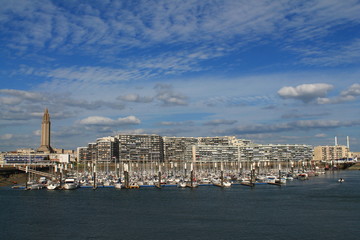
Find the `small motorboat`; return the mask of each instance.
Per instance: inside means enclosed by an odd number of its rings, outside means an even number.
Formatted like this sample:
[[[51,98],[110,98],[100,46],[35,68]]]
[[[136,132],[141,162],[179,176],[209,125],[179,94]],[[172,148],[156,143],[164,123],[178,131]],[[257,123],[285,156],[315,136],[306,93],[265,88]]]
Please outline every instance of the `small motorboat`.
[[[232,183],[231,185],[231,182],[227,181],[224,181],[222,186],[225,187],[231,187]]]
[[[339,182],[341,183],[345,181],[343,178],[339,178],[338,181]]]
[[[186,182],[182,181],[181,181],[177,183],[177,187],[181,188],[185,188],[187,186]]]
[[[119,189],[123,188],[122,187],[122,184],[120,179],[119,178],[117,182],[115,182],[114,187],[114,188]]]
[[[50,190],[55,190],[59,188],[60,184],[58,183],[52,182],[47,185],[46,186],[47,189]]]
[[[68,190],[72,190],[78,188],[78,185],[75,179],[73,178],[67,178],[67,180],[66,178],[63,186],[63,189]]]

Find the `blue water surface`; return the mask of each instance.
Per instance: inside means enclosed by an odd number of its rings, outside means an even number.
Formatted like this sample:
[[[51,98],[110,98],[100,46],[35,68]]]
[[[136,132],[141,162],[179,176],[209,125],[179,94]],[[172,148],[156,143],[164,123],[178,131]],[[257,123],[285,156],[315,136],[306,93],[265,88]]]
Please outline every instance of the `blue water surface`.
[[[195,189],[180,189],[175,187],[120,190],[112,188],[82,189],[67,191],[36,190],[32,191],[16,190],[9,188],[0,188],[0,239],[109,239],[204,239],[208,240],[215,239],[260,239],[269,240],[324,239],[329,240],[360,239],[360,171],[328,172],[324,175],[305,181],[294,180],[281,187],[270,185],[257,185],[253,188],[239,185],[226,189],[209,186],[199,187]],[[344,184],[336,182],[339,177],[345,178]]]

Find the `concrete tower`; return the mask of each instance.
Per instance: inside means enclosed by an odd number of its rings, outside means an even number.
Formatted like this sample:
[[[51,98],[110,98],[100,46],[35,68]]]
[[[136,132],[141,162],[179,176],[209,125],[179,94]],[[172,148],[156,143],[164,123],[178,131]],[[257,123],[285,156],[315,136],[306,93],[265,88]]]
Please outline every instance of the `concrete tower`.
[[[50,145],[50,128],[51,124],[50,120],[50,116],[48,112],[48,109],[46,108],[43,116],[41,128],[41,144],[37,151],[39,152],[48,153],[52,153],[53,151],[53,150]]]

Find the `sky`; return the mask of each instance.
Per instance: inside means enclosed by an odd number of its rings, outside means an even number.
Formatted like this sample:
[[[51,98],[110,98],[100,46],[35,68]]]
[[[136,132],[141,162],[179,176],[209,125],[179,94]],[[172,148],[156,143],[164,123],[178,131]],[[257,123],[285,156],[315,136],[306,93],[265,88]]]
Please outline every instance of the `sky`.
[[[195,137],[234,136],[261,144],[288,144],[333,145],[335,135],[339,144],[346,145],[346,136],[350,137],[350,150],[360,152],[360,1],[353,0],[299,1],[295,0],[263,1],[234,0],[218,1],[192,1],[130,0],[116,1],[100,0],[96,1],[0,0],[0,151],[39,147],[41,120],[45,108],[49,109],[51,120],[51,145],[56,148],[75,149],[99,138],[119,134],[158,134],[162,136]]]

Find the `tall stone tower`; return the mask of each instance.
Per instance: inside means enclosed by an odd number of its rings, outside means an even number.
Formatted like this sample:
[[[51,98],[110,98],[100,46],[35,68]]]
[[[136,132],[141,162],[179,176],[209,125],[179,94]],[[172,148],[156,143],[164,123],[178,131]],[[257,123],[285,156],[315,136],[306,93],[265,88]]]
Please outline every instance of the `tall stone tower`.
[[[39,152],[48,153],[52,153],[54,152],[51,146],[50,145],[50,128],[51,124],[50,120],[50,116],[48,112],[48,109],[46,108],[43,116],[41,128],[41,144],[39,148],[36,150]]]

